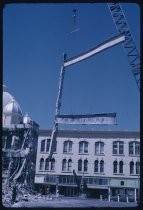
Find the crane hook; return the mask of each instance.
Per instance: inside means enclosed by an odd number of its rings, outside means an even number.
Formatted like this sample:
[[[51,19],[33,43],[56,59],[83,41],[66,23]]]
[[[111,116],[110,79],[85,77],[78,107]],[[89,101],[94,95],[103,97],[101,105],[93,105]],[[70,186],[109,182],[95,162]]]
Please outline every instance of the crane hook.
[[[76,22],[77,18],[77,9],[73,9],[73,31],[70,32],[72,33],[80,30],[81,29],[77,28],[77,20]]]

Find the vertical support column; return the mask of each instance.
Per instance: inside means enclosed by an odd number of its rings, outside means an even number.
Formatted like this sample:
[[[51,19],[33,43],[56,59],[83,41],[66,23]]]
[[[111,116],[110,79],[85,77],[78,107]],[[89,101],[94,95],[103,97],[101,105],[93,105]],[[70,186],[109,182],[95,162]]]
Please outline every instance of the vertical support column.
[[[135,199],[135,203],[137,200],[137,189],[135,187],[134,193]]]
[[[127,204],[129,201],[128,196],[127,194],[126,200]]]
[[[120,200],[119,194],[118,193],[118,203]]]
[[[59,186],[58,188],[59,184],[59,176],[56,176],[56,198],[59,198]]]
[[[111,190],[109,186],[108,188],[108,199],[109,203],[111,199]]]
[[[64,62],[66,59],[66,55],[64,52],[63,57],[63,62],[61,68],[59,83],[59,87],[57,99],[56,104],[55,116],[53,130],[52,129],[51,139],[49,151],[50,151],[49,155],[49,159],[51,159],[53,152],[54,147],[56,143],[56,140],[58,128],[58,123],[56,122],[56,118],[58,114],[60,114],[61,103],[62,95],[63,86],[65,71]]]

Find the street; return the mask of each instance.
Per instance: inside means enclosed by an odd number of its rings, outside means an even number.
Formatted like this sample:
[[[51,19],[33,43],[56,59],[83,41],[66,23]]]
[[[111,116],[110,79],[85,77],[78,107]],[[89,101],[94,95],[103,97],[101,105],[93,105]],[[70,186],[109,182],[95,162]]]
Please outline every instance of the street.
[[[33,197],[27,201],[24,201],[18,202],[12,205],[12,207],[24,207],[28,208],[30,207],[39,208],[43,207],[44,208],[69,208],[73,207],[74,208],[79,207],[83,208],[100,207],[137,207],[137,204],[134,202],[128,202],[130,203],[124,202],[118,202],[112,201],[110,202],[106,200],[102,200],[91,198],[83,198],[75,197],[77,198],[69,197],[64,197],[57,199],[56,198],[52,199],[51,200],[43,197],[39,198]]]

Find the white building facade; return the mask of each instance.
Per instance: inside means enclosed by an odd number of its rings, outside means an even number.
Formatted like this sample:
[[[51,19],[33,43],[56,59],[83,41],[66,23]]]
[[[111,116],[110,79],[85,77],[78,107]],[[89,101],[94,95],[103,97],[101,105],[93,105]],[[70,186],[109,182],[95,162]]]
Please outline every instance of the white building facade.
[[[35,173],[36,157],[37,145],[39,129],[39,125],[32,120],[27,114],[23,116],[21,108],[19,104],[9,92],[6,86],[3,86],[3,118],[2,141],[2,201],[4,206],[11,205],[12,202],[15,202],[16,196],[14,199],[13,194],[15,188],[16,190],[21,197],[22,193],[22,190],[25,186],[29,190],[34,189],[34,181]]]
[[[44,194],[48,192],[55,192],[58,187],[58,189],[60,194],[67,196],[74,196],[83,193],[90,197],[100,198],[101,197],[109,199],[113,196],[121,195],[125,195],[132,198],[136,201],[138,196],[140,183],[140,141],[139,132],[125,131],[74,131],[62,130],[58,131],[57,142],[54,154],[50,162],[48,158],[51,132],[50,130],[40,130],[39,133],[37,153],[36,166],[35,183],[38,189]]]

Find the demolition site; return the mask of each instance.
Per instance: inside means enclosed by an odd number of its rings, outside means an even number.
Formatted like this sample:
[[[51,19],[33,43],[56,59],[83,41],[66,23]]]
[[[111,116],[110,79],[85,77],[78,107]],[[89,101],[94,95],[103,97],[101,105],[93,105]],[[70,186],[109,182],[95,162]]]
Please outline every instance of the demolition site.
[[[102,51],[113,47],[118,44],[123,44],[131,65],[132,72],[138,87],[140,90],[140,71],[139,64],[140,60],[135,46],[126,20],[121,7],[120,3],[107,3],[115,24],[118,30],[117,36],[110,38],[92,49],[85,52],[70,59],[64,53],[59,80],[59,87],[57,96],[54,120],[53,129],[49,130],[39,129],[39,125],[28,116],[27,112],[24,116],[19,104],[9,91],[7,87],[3,84],[3,122],[2,145],[2,204],[6,207],[93,207],[102,206],[107,207],[112,206],[116,207],[135,206],[139,203],[140,199],[140,131],[113,131],[65,130],[60,130],[58,126],[62,124],[69,125],[115,125],[117,122],[116,113],[100,113],[77,115],[68,115],[60,113],[62,99],[65,70],[70,66],[89,58]],[[76,17],[76,11],[74,8],[74,22]],[[122,24],[118,24],[118,19],[122,20]],[[137,67],[132,69],[135,65]]]

